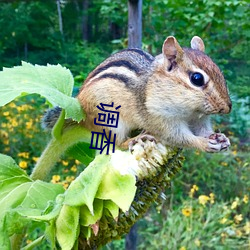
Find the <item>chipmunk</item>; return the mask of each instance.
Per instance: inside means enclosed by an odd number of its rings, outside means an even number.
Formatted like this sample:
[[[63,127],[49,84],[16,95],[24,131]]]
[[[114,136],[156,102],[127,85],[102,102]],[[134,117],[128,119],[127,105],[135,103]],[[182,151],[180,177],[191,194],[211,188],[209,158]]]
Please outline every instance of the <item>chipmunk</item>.
[[[195,35],[191,41],[191,48],[182,48],[174,36],[168,36],[164,42],[162,48],[162,54],[155,57],[140,49],[125,49],[109,57],[90,73],[84,83],[77,97],[86,114],[86,120],[82,122],[83,126],[93,131],[101,131],[111,129],[117,136],[116,143],[121,146],[126,145],[134,139],[127,139],[131,131],[137,129],[145,131],[138,137],[152,136],[158,141],[165,145],[181,147],[191,147],[208,152],[218,152],[226,149],[231,145],[228,139],[223,133],[214,133],[210,120],[210,114],[226,114],[230,112],[232,106],[225,80],[218,66],[204,53],[205,47],[202,39]],[[102,127],[94,125],[94,118],[98,117],[98,108],[99,103],[121,105],[119,122],[117,128]]]

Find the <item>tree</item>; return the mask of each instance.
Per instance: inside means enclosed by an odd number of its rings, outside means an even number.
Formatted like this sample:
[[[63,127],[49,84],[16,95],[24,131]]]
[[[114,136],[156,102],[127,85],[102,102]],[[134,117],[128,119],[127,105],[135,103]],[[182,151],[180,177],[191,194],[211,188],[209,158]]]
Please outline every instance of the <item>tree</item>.
[[[128,47],[131,48],[141,48],[142,46],[142,0],[129,0],[128,3],[128,16],[129,14],[128,21]]]

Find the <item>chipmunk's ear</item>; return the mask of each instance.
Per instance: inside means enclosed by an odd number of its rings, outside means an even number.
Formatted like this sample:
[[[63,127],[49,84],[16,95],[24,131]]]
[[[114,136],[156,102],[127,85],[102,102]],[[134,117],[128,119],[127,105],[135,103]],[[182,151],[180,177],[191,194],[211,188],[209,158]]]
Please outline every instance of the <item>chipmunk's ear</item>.
[[[162,52],[165,57],[171,62],[173,61],[177,61],[181,60],[184,52],[183,51],[176,39],[175,37],[171,36],[169,36],[164,42],[162,49]]]
[[[205,46],[203,41],[200,37],[196,36],[194,36],[191,41],[191,48],[194,49],[199,50],[203,52],[205,51]]]

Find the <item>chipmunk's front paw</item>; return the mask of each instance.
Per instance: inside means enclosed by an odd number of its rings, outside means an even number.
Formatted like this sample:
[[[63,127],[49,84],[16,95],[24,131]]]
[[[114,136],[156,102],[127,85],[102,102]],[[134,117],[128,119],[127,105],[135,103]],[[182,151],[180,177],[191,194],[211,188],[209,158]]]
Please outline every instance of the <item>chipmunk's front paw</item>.
[[[138,143],[143,147],[144,147],[145,142],[148,140],[152,142],[155,142],[156,144],[156,140],[155,137],[152,136],[148,134],[143,134],[139,135],[132,139],[129,143],[129,149],[132,153],[132,149],[134,145]]]
[[[230,142],[229,140],[224,134],[220,133],[213,133],[215,134],[211,134],[208,139],[208,147],[207,151],[210,152],[218,152],[227,150],[230,146]]]

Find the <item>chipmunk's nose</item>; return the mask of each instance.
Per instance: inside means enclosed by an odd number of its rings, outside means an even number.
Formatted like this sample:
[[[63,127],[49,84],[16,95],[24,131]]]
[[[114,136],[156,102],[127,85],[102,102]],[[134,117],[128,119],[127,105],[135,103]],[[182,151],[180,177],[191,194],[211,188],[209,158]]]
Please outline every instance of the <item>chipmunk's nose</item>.
[[[232,106],[232,104],[231,99],[224,107],[219,110],[219,113],[223,114],[227,114],[231,112]]]

